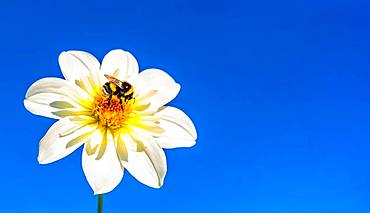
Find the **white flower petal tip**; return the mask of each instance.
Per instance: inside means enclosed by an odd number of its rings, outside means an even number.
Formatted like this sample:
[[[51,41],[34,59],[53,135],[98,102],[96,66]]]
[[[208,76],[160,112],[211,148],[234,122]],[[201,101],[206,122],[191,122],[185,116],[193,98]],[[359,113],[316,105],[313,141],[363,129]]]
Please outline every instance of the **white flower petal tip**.
[[[139,67],[137,62],[134,56],[129,52],[125,51],[121,49],[116,49],[108,52],[103,59],[101,67],[101,70],[105,73],[114,76],[119,79],[121,80],[125,80],[130,77],[133,76],[137,75],[139,71]]]
[[[138,99],[140,100],[145,99],[145,101],[150,103],[150,109],[155,111],[159,108],[170,102],[172,100],[177,96],[181,88],[180,84],[179,84],[169,75],[165,72],[159,69],[153,68],[151,69],[147,69],[139,73],[140,82],[138,90],[139,90]]]
[[[161,118],[159,126],[165,130],[165,131],[162,135],[156,138],[157,143],[163,148],[172,149],[170,148],[191,147],[196,144],[197,134],[195,127],[193,123],[189,117],[182,111],[174,107],[166,106],[161,108],[156,114],[156,115]]]
[[[101,82],[103,78],[102,74],[100,71],[100,64],[98,60],[94,56],[89,53],[75,50],[70,50],[72,51],[67,51],[63,52],[59,55],[59,59],[58,59],[61,71],[66,80],[72,83],[77,85],[91,95],[95,92],[101,90],[100,85],[101,87]]]
[[[104,135],[95,133],[93,137],[92,146],[95,144],[99,144],[98,150],[93,154],[89,153],[86,143],[82,155],[82,165],[84,173],[89,184],[93,190],[95,195],[100,194],[104,194],[109,192],[113,190],[120,182],[123,177],[124,171],[121,165],[117,156],[116,151],[113,140],[112,136],[109,132]],[[102,157],[98,158],[98,157],[103,149]]]
[[[61,70],[66,80],[68,80],[74,82],[77,78],[77,80],[81,79],[81,75],[86,77],[93,72],[98,72],[100,67],[100,63],[99,62],[94,56],[89,53],[83,51],[71,50],[69,51],[65,51],[60,54],[58,59]]]
[[[88,140],[91,134],[91,132],[95,127],[90,126],[86,126],[82,124],[73,123],[68,119],[61,119],[53,124],[49,129],[45,135],[41,140],[39,144],[39,149],[38,162],[41,164],[46,164],[54,162],[68,155],[74,151]]]
[[[166,157],[163,149],[158,146],[152,139],[148,138],[140,138],[144,140],[145,147],[143,152],[137,152],[129,151],[128,156],[128,162],[122,162],[124,166],[137,180],[146,185],[153,188],[159,188],[163,185],[164,181],[167,171],[167,166]]]
[[[63,79],[55,78],[44,78],[37,81],[31,85],[27,92],[25,96],[24,104],[27,110],[34,114],[51,118],[60,119],[61,117],[54,113],[61,110],[61,105],[55,103],[65,103],[64,106],[69,106],[73,112],[78,112],[87,111],[84,109],[88,107],[87,103],[92,101],[90,96],[87,93],[77,86]]]

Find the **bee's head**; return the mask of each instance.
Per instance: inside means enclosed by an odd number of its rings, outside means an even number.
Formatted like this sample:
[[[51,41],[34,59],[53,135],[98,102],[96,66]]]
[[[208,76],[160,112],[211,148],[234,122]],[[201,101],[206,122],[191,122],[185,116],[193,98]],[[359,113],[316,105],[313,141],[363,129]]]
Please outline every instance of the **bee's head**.
[[[122,82],[122,89],[123,89],[125,93],[131,93],[133,89],[132,85],[127,82]]]

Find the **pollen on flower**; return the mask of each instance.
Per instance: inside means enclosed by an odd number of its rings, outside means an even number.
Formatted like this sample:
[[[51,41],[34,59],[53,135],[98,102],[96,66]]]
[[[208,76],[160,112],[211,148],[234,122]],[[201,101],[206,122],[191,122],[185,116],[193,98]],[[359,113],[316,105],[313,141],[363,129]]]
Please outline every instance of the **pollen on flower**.
[[[109,102],[109,96],[97,95],[93,103],[92,111],[101,126],[106,126],[112,129],[119,128],[127,124],[127,121],[132,111],[132,101],[122,101],[116,96],[112,96]]]

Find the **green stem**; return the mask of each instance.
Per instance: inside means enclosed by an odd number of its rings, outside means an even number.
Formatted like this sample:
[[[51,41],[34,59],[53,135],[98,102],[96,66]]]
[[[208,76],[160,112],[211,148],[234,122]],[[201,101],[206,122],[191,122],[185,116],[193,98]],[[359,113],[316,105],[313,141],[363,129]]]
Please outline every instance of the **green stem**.
[[[100,194],[98,196],[98,213],[102,213],[103,198],[103,196],[104,195]]]

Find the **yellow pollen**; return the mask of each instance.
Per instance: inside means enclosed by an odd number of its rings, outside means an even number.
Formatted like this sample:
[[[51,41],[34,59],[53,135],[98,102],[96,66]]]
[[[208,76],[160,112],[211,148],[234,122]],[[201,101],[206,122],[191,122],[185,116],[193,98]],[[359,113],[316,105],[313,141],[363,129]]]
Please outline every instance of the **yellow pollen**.
[[[117,96],[113,96],[109,102],[109,96],[98,95],[93,102],[92,111],[101,126],[106,126],[112,129],[116,129],[125,125],[132,111],[132,100],[128,101],[120,100]]]

